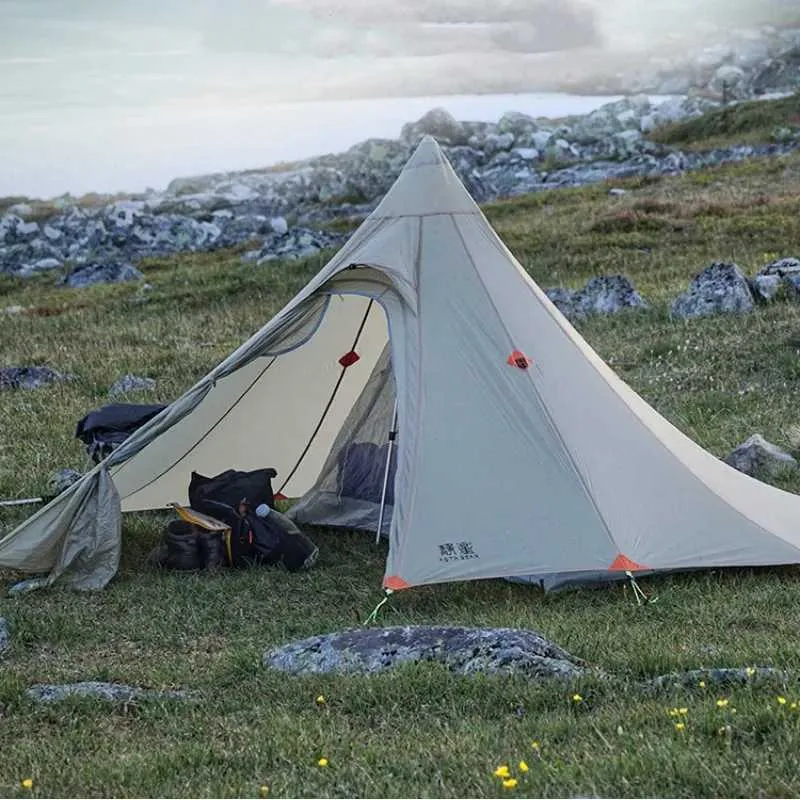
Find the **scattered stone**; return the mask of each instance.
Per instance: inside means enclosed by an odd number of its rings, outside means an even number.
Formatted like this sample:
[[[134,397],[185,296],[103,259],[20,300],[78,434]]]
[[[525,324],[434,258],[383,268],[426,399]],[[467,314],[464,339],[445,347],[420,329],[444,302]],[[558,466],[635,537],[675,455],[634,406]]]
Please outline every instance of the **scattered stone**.
[[[687,291],[678,296],[672,305],[671,313],[674,317],[685,319],[721,313],[743,313],[754,309],[754,300],[747,279],[737,265],[733,263],[715,262],[694,278]]]
[[[756,667],[754,668],[716,668],[698,669],[661,675],[648,681],[648,685],[654,688],[697,688],[701,681],[705,682],[706,686],[723,686],[744,685],[761,680],[779,681],[786,682],[789,678],[788,672],[768,667]]]
[[[565,317],[570,318],[575,317],[575,308],[573,300],[574,292],[562,287],[554,287],[552,288],[546,288],[544,292],[550,300]]]
[[[154,379],[143,377],[139,377],[129,373],[119,378],[113,383],[108,392],[108,397],[113,397],[131,392],[153,389],[157,385]]]
[[[31,366],[29,367],[0,367],[0,390],[7,389],[35,389],[52,383],[68,381],[75,378],[71,375],[58,372],[46,366]]]
[[[32,578],[21,581],[14,584],[8,589],[7,596],[12,597],[28,593],[47,586],[49,580],[45,577],[39,577],[37,578]]]
[[[71,468],[63,468],[52,473],[48,480],[48,487],[50,495],[58,495],[65,491],[72,485],[83,477],[81,473]]]
[[[418,662],[439,662],[458,674],[519,674],[534,678],[573,678],[584,674],[586,664],[531,630],[501,629],[476,629],[461,627],[408,626],[379,629],[357,629],[313,637],[264,652],[263,665],[288,673],[302,675],[326,673],[341,674],[374,674],[391,669],[400,664]]]
[[[613,187],[608,192],[609,196],[618,197],[627,195],[627,190],[617,187]]]
[[[4,617],[0,617],[0,657],[1,659],[10,648],[10,634],[7,622]]]
[[[794,299],[800,298],[800,259],[794,258],[783,258],[772,262],[762,269],[753,280],[754,289],[759,297],[765,300],[773,300],[783,287],[788,295]]]
[[[574,312],[578,316],[582,316],[594,314],[614,314],[627,309],[644,309],[649,308],[647,304],[635,289],[629,279],[621,275],[595,277],[588,281],[586,285],[572,296],[571,300]]]
[[[26,695],[35,702],[44,703],[58,702],[72,696],[91,697],[111,702],[129,702],[135,700],[186,700],[192,698],[192,693],[184,690],[168,690],[164,691],[150,690],[123,684],[93,681],[88,681],[69,684],[38,684],[26,689]]]
[[[140,280],[144,277],[142,273],[131,265],[126,263],[118,264],[85,263],[78,266],[72,271],[61,279],[58,283],[73,288],[82,288],[92,285],[104,283],[117,283]]]
[[[797,462],[794,457],[768,441],[759,434],[754,434],[723,459],[728,464],[741,472],[754,477],[760,477],[771,478],[784,469],[797,467]]]
[[[280,236],[285,235],[288,231],[288,223],[284,217],[275,217],[270,220],[270,224],[272,231],[276,234]]]

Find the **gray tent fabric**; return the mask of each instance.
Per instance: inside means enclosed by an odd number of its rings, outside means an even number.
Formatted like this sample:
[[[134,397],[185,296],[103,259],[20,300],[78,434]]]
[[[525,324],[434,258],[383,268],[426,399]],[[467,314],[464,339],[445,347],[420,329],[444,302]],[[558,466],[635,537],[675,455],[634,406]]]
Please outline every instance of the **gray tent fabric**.
[[[437,582],[501,577],[537,581],[545,587],[617,579],[629,571],[644,574],[711,567],[793,564],[800,562],[800,497],[747,477],[705,451],[645,403],[600,358],[543,293],[501,241],[431,137],[425,137],[382,202],[343,247],[285,308],[216,368],[129,439],[90,474],[0,542],[0,565],[64,576],[78,584],[102,584],[110,571],[94,555],[119,534],[119,512],[106,482],[113,482],[123,512],[166,507],[171,502],[185,502],[190,473],[273,466],[278,472],[279,492],[297,500],[293,516],[304,523],[377,528],[377,492],[394,403],[399,431],[391,469],[387,511],[389,548],[383,585],[392,591]]]
[[[34,538],[26,534],[30,527],[19,528],[0,541],[0,566],[32,573],[47,573],[45,584],[51,584],[64,575],[65,583],[76,589],[85,590],[96,590],[104,588],[117,572],[121,553],[121,521],[120,498],[106,468],[97,468],[33,517],[30,522],[45,534]]]

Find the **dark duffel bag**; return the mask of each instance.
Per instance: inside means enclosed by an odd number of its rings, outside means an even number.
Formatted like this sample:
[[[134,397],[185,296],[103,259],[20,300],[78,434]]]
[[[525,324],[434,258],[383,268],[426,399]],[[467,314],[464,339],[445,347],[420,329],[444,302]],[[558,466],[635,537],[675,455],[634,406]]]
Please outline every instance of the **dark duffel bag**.
[[[210,500],[237,509],[243,500],[252,508],[265,504],[272,508],[274,507],[274,495],[271,480],[278,475],[274,468],[266,468],[251,471],[229,470],[212,477],[208,477],[192,471],[188,492],[190,507],[213,516],[213,511],[206,504]]]

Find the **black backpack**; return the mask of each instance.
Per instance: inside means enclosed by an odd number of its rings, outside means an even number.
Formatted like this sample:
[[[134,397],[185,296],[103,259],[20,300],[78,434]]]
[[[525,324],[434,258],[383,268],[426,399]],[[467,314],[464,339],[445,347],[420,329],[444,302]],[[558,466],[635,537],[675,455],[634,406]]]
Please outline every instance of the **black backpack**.
[[[270,480],[278,475],[274,468],[265,468],[251,471],[228,470],[213,477],[207,477],[193,471],[188,490],[190,507],[213,516],[212,512],[203,508],[203,504],[209,501],[221,503],[234,509],[238,509],[240,502],[244,499],[249,507],[254,509],[263,503],[274,509],[274,494]]]

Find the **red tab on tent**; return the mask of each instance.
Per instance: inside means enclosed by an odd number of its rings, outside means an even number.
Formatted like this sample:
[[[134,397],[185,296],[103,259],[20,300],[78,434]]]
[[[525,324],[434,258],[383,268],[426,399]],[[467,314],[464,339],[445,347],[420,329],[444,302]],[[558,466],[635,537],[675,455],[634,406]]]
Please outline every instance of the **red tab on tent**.
[[[283,501],[289,499],[283,493],[279,492],[278,492],[274,494],[274,500],[279,501]]]
[[[403,589],[410,588],[410,584],[400,577],[398,576],[387,576],[383,582],[383,588],[397,591]]]
[[[507,358],[507,363],[511,366],[513,366],[523,370],[527,369],[533,362],[521,351],[516,350]]]
[[[608,571],[635,571],[648,570],[649,568],[631,560],[620,552],[608,568]]]
[[[353,349],[340,358],[338,362],[344,369],[355,363],[361,358]]]

